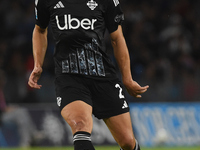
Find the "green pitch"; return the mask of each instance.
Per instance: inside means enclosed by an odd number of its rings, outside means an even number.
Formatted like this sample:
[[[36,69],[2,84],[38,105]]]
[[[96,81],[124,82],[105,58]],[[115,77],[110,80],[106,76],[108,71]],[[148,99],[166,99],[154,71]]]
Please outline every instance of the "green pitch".
[[[35,147],[33,148],[0,148],[0,150],[73,150],[73,147]],[[153,148],[142,147],[141,150],[200,150],[200,146],[198,147],[151,147]],[[117,146],[95,146],[95,149],[98,150],[119,150],[119,147]]]

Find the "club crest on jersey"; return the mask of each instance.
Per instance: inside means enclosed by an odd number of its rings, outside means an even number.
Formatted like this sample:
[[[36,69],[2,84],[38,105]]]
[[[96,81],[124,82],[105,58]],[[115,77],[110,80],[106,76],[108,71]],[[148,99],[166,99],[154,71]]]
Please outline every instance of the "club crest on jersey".
[[[99,5],[93,0],[91,0],[87,2],[87,6],[92,10],[93,10]]]

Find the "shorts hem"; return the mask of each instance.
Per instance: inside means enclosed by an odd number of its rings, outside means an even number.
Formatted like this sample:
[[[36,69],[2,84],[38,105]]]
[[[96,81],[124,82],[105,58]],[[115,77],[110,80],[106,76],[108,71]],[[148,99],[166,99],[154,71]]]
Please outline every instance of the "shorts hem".
[[[113,111],[113,113],[98,115],[96,115],[93,113],[94,116],[99,119],[104,119],[112,117],[123,114],[129,112],[130,109],[128,108],[126,109],[124,109],[124,110],[120,112],[116,112],[114,113]]]
[[[79,99],[76,99],[78,100],[73,100],[64,105],[60,107],[59,106],[60,112],[61,112],[65,106],[66,106],[73,102],[77,101],[81,101],[91,106],[92,107],[94,106],[90,103],[82,99],[83,100]]]

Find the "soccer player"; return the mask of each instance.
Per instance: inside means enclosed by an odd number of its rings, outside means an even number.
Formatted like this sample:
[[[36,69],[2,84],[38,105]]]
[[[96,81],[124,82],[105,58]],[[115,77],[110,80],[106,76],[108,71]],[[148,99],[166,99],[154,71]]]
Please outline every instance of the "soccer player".
[[[142,93],[146,92],[149,86],[141,87],[137,82],[133,80],[131,75],[129,54],[123,34],[121,24],[124,19],[124,17],[118,0],[35,0],[36,24],[33,33],[33,44],[34,68],[29,78],[29,85],[34,88],[39,89],[42,87],[37,83],[42,73],[42,67],[47,47],[47,28],[50,23],[56,43],[54,56],[55,68],[55,85],[56,89],[57,103],[61,111],[62,116],[70,126],[73,134],[74,150],[94,150],[91,140],[91,135],[93,123],[92,114],[99,119],[103,119],[110,130],[114,138],[123,150],[140,150],[139,146],[134,137],[130,116],[129,109],[124,93],[125,87],[130,95],[140,98]],[[115,57],[117,61],[121,72],[123,85],[116,75],[116,70],[107,53],[104,41],[104,34],[106,29],[109,31],[114,52]]]

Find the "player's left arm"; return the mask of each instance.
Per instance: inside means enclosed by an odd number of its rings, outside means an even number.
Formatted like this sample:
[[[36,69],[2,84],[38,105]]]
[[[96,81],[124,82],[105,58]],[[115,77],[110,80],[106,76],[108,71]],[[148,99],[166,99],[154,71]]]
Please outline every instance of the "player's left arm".
[[[148,85],[142,87],[135,81],[132,78],[130,66],[130,61],[129,54],[125,39],[124,38],[121,25],[119,25],[117,30],[115,31],[110,34],[111,38],[111,42],[114,50],[114,54],[118,64],[120,71],[122,75],[122,79],[123,83],[125,86],[130,95],[134,96],[138,98],[139,98],[143,97],[140,95],[145,92],[146,92],[149,87]]]

